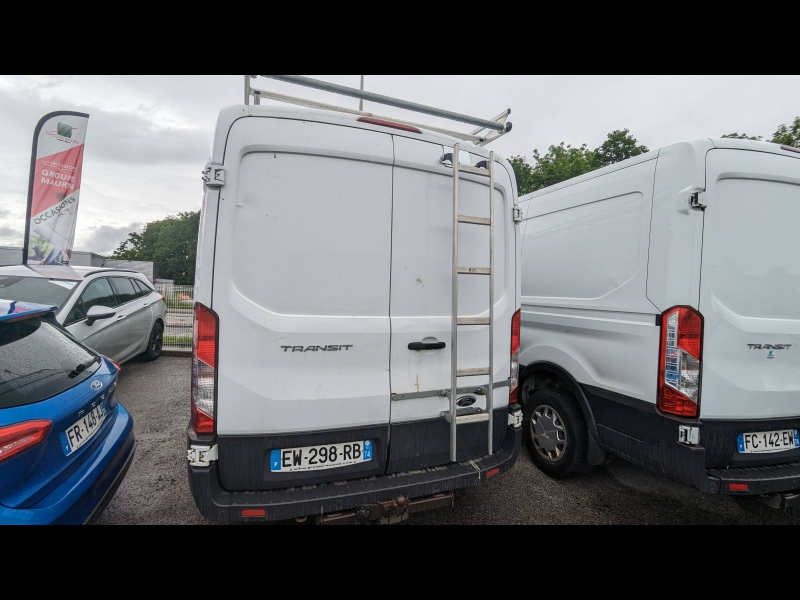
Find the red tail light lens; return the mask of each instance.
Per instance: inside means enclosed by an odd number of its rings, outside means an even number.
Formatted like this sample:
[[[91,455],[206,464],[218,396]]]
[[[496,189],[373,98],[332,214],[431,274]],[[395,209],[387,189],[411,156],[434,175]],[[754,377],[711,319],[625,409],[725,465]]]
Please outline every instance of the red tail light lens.
[[[422,132],[418,128],[403,124],[383,120],[369,117],[360,117],[357,121],[381,126],[393,128],[416,133],[421,134]]]
[[[191,425],[195,432],[203,434],[210,434],[215,432],[215,419],[216,377],[218,333],[218,317],[212,310],[196,302],[193,336],[192,382],[191,395]]]
[[[40,419],[42,420],[32,420],[0,428],[0,462],[3,462],[41,443],[47,436],[51,428],[52,422],[49,420]]]
[[[667,413],[685,417],[697,417],[699,413],[700,379],[701,367],[703,321],[702,315],[691,307],[673,307],[662,314],[660,345],[657,407]]]
[[[517,403],[518,397],[519,361],[521,342],[521,309],[517,309],[512,318],[511,329],[511,383],[509,397],[509,404]]]

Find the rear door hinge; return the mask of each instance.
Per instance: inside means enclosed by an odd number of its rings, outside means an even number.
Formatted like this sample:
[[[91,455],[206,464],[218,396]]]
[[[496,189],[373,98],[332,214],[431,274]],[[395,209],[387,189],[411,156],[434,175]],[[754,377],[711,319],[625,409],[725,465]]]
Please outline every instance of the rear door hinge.
[[[224,177],[225,171],[224,167],[212,165],[207,165],[205,169],[202,172],[202,178],[205,184],[211,187],[220,187],[224,185]]]
[[[705,209],[706,205],[701,200],[700,196],[701,192],[698,191],[691,194],[689,202],[691,208],[699,210]]]
[[[213,447],[205,446],[196,446],[192,445],[187,451],[187,458],[191,466],[201,466],[205,467],[210,465],[210,461],[218,460],[218,445],[214,445]]]
[[[515,223],[519,223],[523,220],[523,216],[522,211],[516,204],[513,208],[513,219]]]

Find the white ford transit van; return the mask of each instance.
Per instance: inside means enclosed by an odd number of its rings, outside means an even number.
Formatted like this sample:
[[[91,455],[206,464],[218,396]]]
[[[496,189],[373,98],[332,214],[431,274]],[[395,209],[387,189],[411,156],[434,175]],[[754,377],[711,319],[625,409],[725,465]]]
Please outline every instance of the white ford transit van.
[[[514,465],[521,442],[521,408],[515,401],[519,314],[518,210],[512,167],[482,147],[403,124],[304,108],[240,105],[221,110],[206,172],[197,255],[191,425],[188,431],[188,474],[193,495],[201,513],[212,521],[275,520],[317,515],[325,522],[393,522],[419,510],[453,504],[452,490],[478,484]],[[457,224],[460,268],[457,278],[457,394],[450,404],[453,300],[454,181],[458,181],[459,214],[468,216]],[[489,345],[493,347],[494,386],[488,391]],[[454,180],[453,153],[460,141],[459,173]],[[494,273],[489,278],[490,239],[494,235]],[[494,183],[494,214],[490,215],[489,173]],[[494,281],[494,310],[489,312],[490,279]],[[517,324],[516,347],[512,347],[512,322]],[[450,406],[457,406],[454,426]]]
[[[699,139],[671,145],[523,196],[522,302],[521,399],[525,406],[524,438],[536,465],[554,478],[579,473],[604,462],[610,452],[656,473],[710,493],[757,495],[800,490],[800,162],[800,150],[770,143],[727,139]]]

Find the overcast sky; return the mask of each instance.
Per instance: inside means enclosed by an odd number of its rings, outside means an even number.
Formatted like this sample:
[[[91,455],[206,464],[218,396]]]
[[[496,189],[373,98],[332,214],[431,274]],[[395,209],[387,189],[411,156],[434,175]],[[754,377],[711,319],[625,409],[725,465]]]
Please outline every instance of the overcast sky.
[[[0,246],[22,246],[32,137],[37,122],[44,114],[57,110],[71,110],[89,113],[75,249],[110,254],[130,231],[140,231],[145,223],[184,211],[199,210],[202,194],[200,174],[206,161],[218,111],[222,107],[243,102],[243,75],[221,76],[0,76],[0,174]],[[532,162],[532,151],[560,143],[597,147],[613,129],[628,128],[638,141],[652,150],[688,138],[717,137],[734,131],[768,138],[780,124],[788,124],[800,114],[800,76],[364,76],[367,90],[489,119],[510,106],[513,131],[489,146],[504,156],[522,155]],[[254,84],[273,90],[357,108],[358,100],[260,78]],[[469,131],[469,127],[366,102],[363,110]],[[358,88],[360,76],[310,76]]]

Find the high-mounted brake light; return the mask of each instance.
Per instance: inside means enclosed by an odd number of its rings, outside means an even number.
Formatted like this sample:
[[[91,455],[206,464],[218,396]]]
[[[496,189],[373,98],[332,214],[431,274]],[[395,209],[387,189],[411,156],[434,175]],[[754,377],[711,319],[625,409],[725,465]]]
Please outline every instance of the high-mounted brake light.
[[[521,309],[517,309],[512,318],[511,329],[511,377],[509,399],[509,404],[517,403],[518,399],[519,358],[521,343]]]
[[[702,315],[691,307],[674,307],[662,313],[659,364],[657,407],[664,412],[684,417],[697,417],[699,404],[703,322]]]
[[[5,461],[37,445],[43,441],[49,433],[52,423],[50,420],[41,419],[37,420],[31,420],[0,428],[0,463]]]
[[[196,302],[193,335],[192,380],[191,391],[191,425],[196,433],[207,434],[214,433],[215,427],[216,370],[217,362],[218,317],[212,310]]]
[[[378,119],[369,117],[360,117],[357,121],[381,126],[393,128],[416,133],[421,134],[422,132],[418,128],[411,126],[393,122]]]

